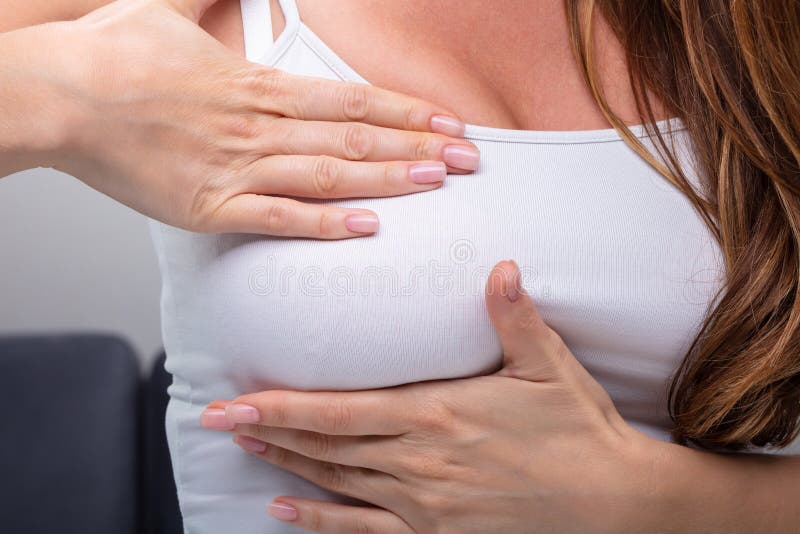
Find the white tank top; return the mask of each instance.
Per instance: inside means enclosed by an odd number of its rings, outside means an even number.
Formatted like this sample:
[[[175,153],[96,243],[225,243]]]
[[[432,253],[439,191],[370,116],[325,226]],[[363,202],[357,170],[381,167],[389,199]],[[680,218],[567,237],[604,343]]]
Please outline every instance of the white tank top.
[[[168,369],[174,376],[168,418],[168,433],[186,531],[195,534],[289,532],[297,531],[265,516],[264,507],[271,498],[284,494],[330,499],[335,497],[287,473],[254,459],[231,444],[229,436],[199,428],[199,415],[207,401],[272,388],[325,389],[364,389],[492,372],[501,363],[501,349],[484,306],[484,286],[489,270],[500,260],[514,258],[522,268],[524,283],[547,321],[562,337],[588,371],[606,388],[622,415],[634,426],[659,439],[668,439],[667,384],[694,337],[724,276],[719,248],[686,197],[637,156],[613,130],[560,132],[507,130],[468,125],[465,135],[481,149],[481,168],[472,175],[451,177],[440,190],[394,198],[346,200],[336,204],[373,209],[383,222],[378,235],[335,242],[239,235],[198,235],[154,222],[152,229],[163,277],[162,316]],[[281,0],[287,28],[273,45],[268,0],[242,0],[247,58],[296,74],[367,83],[301,22],[294,1]],[[687,155],[688,139],[679,122],[659,124]],[[645,139],[643,128],[633,128],[636,134]]]

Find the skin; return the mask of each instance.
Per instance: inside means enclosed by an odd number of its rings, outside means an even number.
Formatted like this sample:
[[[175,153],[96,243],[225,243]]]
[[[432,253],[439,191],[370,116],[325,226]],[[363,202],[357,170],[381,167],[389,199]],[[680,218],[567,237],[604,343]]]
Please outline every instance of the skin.
[[[62,2],[42,3],[4,2],[4,31],[0,36],[0,176],[36,166],[51,166],[77,177],[89,185],[152,218],[198,232],[239,232],[332,239],[366,236],[378,230],[378,216],[371,211],[303,203],[288,197],[329,198],[403,195],[439,188],[448,170],[466,172],[476,168],[479,156],[472,143],[458,138],[464,126],[444,107],[372,87],[293,76],[248,62],[196,26],[215,0],[125,0],[104,6],[86,15]],[[221,16],[206,23],[231,44],[241,41]],[[31,22],[46,22],[84,14],[76,21],[48,23],[12,30]],[[473,158],[453,157],[470,150]],[[84,10],[97,6],[87,1]]]
[[[442,104],[458,111],[467,122],[504,128],[540,130],[585,130],[610,128],[585,83],[570,46],[566,12],[562,0],[506,0],[491,8],[484,2],[465,2],[461,0],[414,0],[399,2],[392,0],[350,0],[339,2],[333,10],[328,0],[297,0],[302,20],[349,64],[371,83]],[[630,125],[640,123],[629,82],[624,50],[602,19],[597,19],[594,30],[600,82],[617,114]],[[410,68],[386,68],[386,65],[404,65]]]

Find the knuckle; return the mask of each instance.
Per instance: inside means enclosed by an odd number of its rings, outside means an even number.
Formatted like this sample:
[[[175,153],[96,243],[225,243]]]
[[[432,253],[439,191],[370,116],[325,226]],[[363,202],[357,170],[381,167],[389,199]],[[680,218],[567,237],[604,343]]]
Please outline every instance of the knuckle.
[[[379,532],[375,526],[367,522],[365,519],[359,517],[355,519],[355,522],[352,526],[352,534],[378,534]]]
[[[283,85],[284,76],[278,69],[269,69],[257,68],[249,71],[244,77],[244,81],[247,89],[258,99],[273,99],[280,95]]]
[[[332,443],[329,437],[323,434],[312,432],[307,432],[301,439],[301,447],[311,458],[324,459],[330,457],[332,447]]]
[[[307,529],[312,532],[321,532],[323,527],[323,521],[321,512],[315,507],[311,507],[306,511],[304,512],[306,523],[307,521]]]
[[[274,202],[267,207],[265,217],[265,221],[266,227],[269,232],[279,233],[283,233],[289,228],[291,217],[291,211],[288,206],[280,202]]]
[[[320,410],[319,415],[322,428],[326,429],[335,434],[345,431],[349,428],[353,419],[352,409],[347,402],[340,400],[333,400],[326,403]]]
[[[423,424],[426,429],[432,431],[441,432],[449,430],[452,426],[455,415],[445,402],[440,399],[432,398],[425,403],[424,410],[425,415],[423,419]]]
[[[542,336],[552,348],[567,348],[561,337],[556,331],[550,328],[542,321]]]
[[[416,130],[423,126],[426,114],[426,113],[416,105],[412,104],[407,107],[404,115],[405,117],[404,129],[409,130]]]
[[[419,160],[423,160],[432,159],[437,156],[436,149],[438,145],[438,137],[434,134],[421,133],[416,135],[418,136],[414,147],[414,159]]]
[[[214,215],[224,203],[221,198],[221,194],[223,187],[215,181],[207,181],[202,183],[194,193],[187,212],[188,225],[191,230],[198,232],[204,232],[213,230]]]
[[[365,119],[369,113],[370,101],[369,88],[361,84],[348,84],[343,88],[342,101],[342,108],[343,116],[346,120],[359,122]]]
[[[547,334],[546,330],[549,330],[543,321],[539,313],[531,306],[527,307],[517,316],[516,327],[520,329],[528,331],[538,336],[544,336]]]
[[[383,187],[385,191],[389,192],[397,188],[401,184],[405,182],[408,175],[408,168],[402,164],[391,163],[383,165]]]
[[[407,470],[421,479],[438,480],[448,479],[448,462],[444,459],[430,453],[422,453],[415,456],[408,461]]]
[[[450,505],[450,501],[449,497],[435,493],[425,491],[421,492],[417,492],[410,497],[420,509],[428,511],[434,516],[438,516],[442,514],[442,512],[448,509]]]
[[[446,429],[449,425],[449,420],[445,410],[440,408],[432,411],[428,413],[425,419],[425,424],[428,429],[439,431]]]
[[[259,137],[261,133],[258,116],[251,114],[247,114],[245,115],[238,115],[231,117],[228,121],[226,131],[228,134],[234,137],[244,139],[251,139]]]
[[[275,400],[271,405],[269,411],[269,422],[270,426],[283,427],[289,423],[288,406],[288,399],[281,395],[275,398]]]
[[[245,428],[242,428],[241,432],[246,435],[252,437],[261,441],[267,441],[268,437],[267,435],[268,433],[266,427],[259,425],[241,425]]]
[[[371,137],[366,127],[359,124],[351,124],[346,127],[343,137],[343,151],[347,159],[355,161],[359,161],[365,159],[371,151],[372,143]]]
[[[571,353],[569,349],[562,339],[554,330],[547,328],[547,332],[544,338],[547,347],[554,356],[557,362],[567,362],[571,357]]]
[[[345,488],[346,478],[344,470],[340,465],[330,463],[323,463],[319,469],[319,480],[321,485],[329,489],[338,490]]]
[[[341,166],[336,159],[328,156],[319,156],[315,161],[312,173],[313,179],[313,188],[316,194],[324,198],[329,196],[336,191],[341,179],[342,171]]]
[[[287,465],[288,459],[288,451],[280,447],[271,446],[267,448],[267,453],[268,453],[272,462],[278,465]]]
[[[318,236],[322,238],[329,238],[335,236],[337,225],[337,220],[332,211],[324,210],[319,214],[318,231]]]

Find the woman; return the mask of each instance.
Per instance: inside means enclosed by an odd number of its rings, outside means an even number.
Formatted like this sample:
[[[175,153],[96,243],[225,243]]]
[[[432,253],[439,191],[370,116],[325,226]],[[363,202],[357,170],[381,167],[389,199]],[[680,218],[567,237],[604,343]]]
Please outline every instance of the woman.
[[[383,85],[452,105],[470,121],[538,132],[467,126],[466,136],[481,148],[482,164],[476,175],[425,195],[367,202],[388,221],[413,220],[365,240],[328,244],[228,239],[207,243],[160,231],[162,263],[168,276],[167,339],[172,331],[173,434],[187,528],[201,533],[235,524],[242,532],[268,528],[249,515],[264,497],[283,494],[268,507],[272,515],[294,526],[319,532],[738,531],[793,532],[797,527],[798,458],[728,453],[787,446],[797,436],[800,354],[798,287],[800,203],[797,79],[799,9],[791,2],[566,2],[480,4],[351,2],[331,7],[318,3],[280,1],[279,37],[272,48],[250,57],[287,71]],[[202,439],[190,421],[199,400],[220,390],[268,391],[212,403],[201,416],[205,427],[229,431],[253,461],[237,458],[214,438]],[[263,3],[245,1],[245,39],[267,19]],[[292,393],[291,389],[363,389],[450,378],[383,390],[348,393]],[[488,278],[487,315],[473,281]],[[431,284],[433,265],[444,268],[446,283]],[[334,493],[326,494],[287,475],[286,470]],[[501,262],[488,277],[488,268],[501,257],[514,257],[521,266]],[[355,507],[340,495],[373,505]],[[605,124],[617,131],[586,131]]]
[[[284,0],[285,32],[276,6],[271,10],[281,37],[260,59],[292,72],[363,81],[320,36],[374,82],[451,101],[470,121],[513,128],[573,131],[552,133],[469,126],[466,133],[484,152],[480,172],[422,196],[341,203],[374,207],[387,224],[372,238],[337,243],[199,235],[154,226],[165,281],[165,339],[175,380],[170,417],[171,444],[187,532],[282,532],[259,517],[258,504],[277,494],[335,498],[286,472],[376,506],[368,509],[283,497],[270,511],[301,528],[330,532],[487,531],[794,530],[797,459],[704,453],[666,442],[670,429],[680,441],[717,449],[787,444],[797,432],[797,103],[792,101],[793,73],[797,12],[777,1],[743,11],[724,6],[654,5],[644,12],[606,6],[595,18],[575,5],[567,17],[555,3],[507,3],[487,16],[475,7],[386,3],[380,14],[354,0],[335,10],[301,2],[304,26],[293,3]],[[375,392],[324,394],[269,391],[210,406],[202,418],[207,426],[235,430],[236,442],[254,455],[239,454],[224,437],[197,430],[203,403],[263,389],[357,389],[491,373],[505,363],[496,375],[431,382]],[[641,127],[624,136],[597,127],[634,125],[672,116],[683,121],[659,122],[654,142]],[[352,128],[349,146],[356,157],[385,137]],[[245,29],[267,21],[263,4],[244,3]],[[666,380],[680,367],[672,402],[674,429],[667,416]],[[674,189],[622,142],[626,140],[679,187]],[[476,159],[464,142],[455,152],[461,164],[473,168]],[[579,62],[570,58],[568,20],[576,37]],[[323,184],[345,175],[326,163]],[[766,61],[752,43],[776,43]],[[548,329],[522,288],[520,278],[541,309]],[[519,259],[522,273],[512,262],[490,266],[508,255]],[[489,278],[486,314],[479,288]],[[385,70],[385,64],[414,65],[414,69]],[[626,58],[635,82],[628,86]],[[348,35],[368,41],[360,48]]]

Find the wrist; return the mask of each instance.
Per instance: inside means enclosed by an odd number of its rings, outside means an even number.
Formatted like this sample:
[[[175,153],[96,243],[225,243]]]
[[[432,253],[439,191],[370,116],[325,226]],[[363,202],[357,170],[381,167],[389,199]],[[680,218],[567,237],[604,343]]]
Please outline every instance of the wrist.
[[[648,533],[670,531],[665,520],[673,504],[674,495],[678,493],[670,483],[671,479],[670,465],[675,461],[671,444],[655,439],[626,424],[618,430],[624,444],[619,450],[623,463],[620,475],[621,486],[617,487],[616,505],[609,508],[617,511],[610,514],[611,521],[603,531],[613,532]]]
[[[69,65],[58,59],[64,55],[55,52],[64,48],[67,23],[50,23],[0,34],[0,176],[34,167],[47,166],[56,166],[66,152],[69,137],[70,125],[76,123],[77,107],[71,101],[69,91]]]

